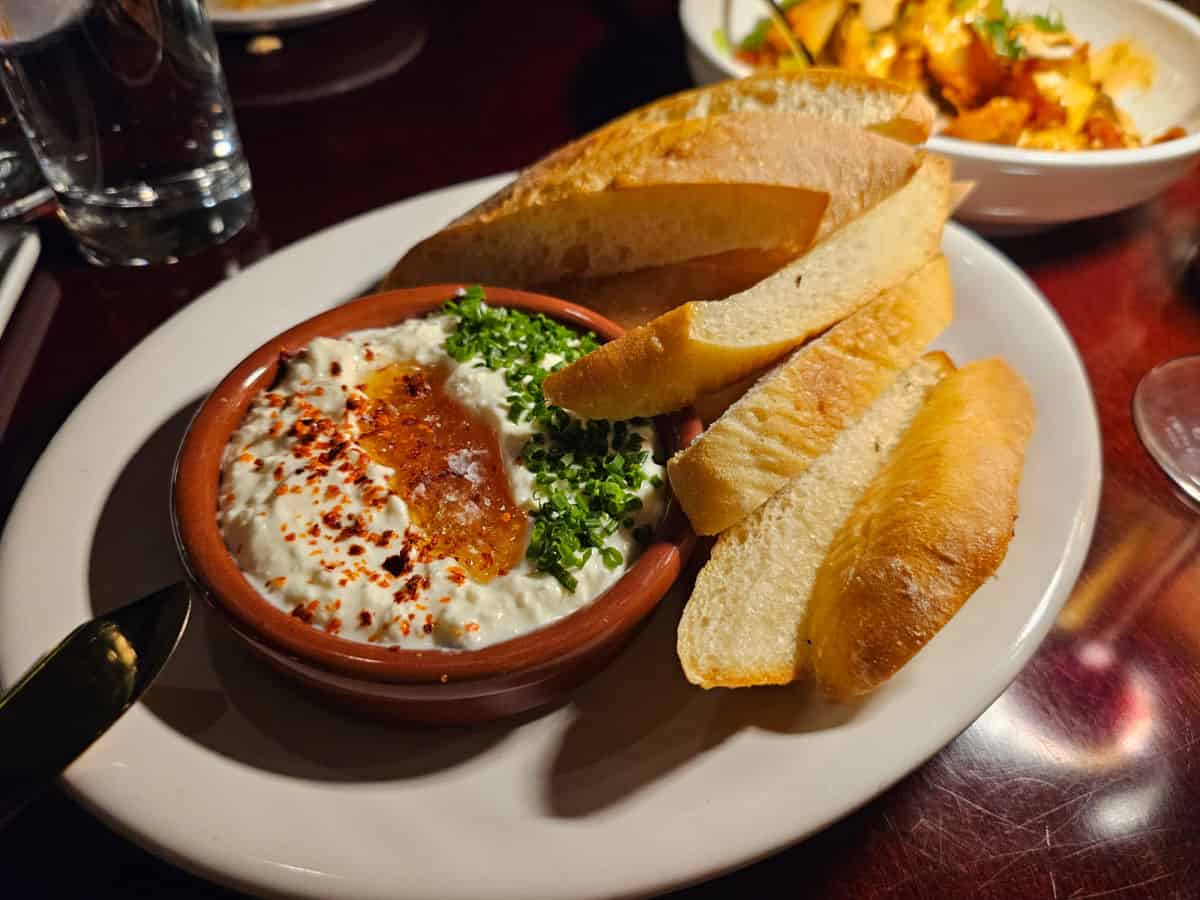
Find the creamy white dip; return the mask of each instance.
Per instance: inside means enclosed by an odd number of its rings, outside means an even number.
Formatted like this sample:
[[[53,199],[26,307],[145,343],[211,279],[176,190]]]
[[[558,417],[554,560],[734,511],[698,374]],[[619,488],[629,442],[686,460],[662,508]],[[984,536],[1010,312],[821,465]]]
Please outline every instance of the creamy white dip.
[[[579,583],[571,592],[550,574],[536,572],[528,559],[484,584],[463,576],[463,566],[453,557],[420,562],[401,557],[406,531],[413,527],[405,500],[388,486],[391,470],[372,461],[357,442],[367,398],[360,388],[372,372],[395,363],[451,367],[446,391],[496,430],[514,500],[527,511],[536,507],[533,475],[519,463],[520,454],[535,429],[529,421],[509,422],[504,372],[453,360],[442,347],[456,320],[439,314],[389,328],[357,332],[340,339],[318,338],[282,365],[277,384],[257,397],[227,446],[222,465],[218,520],[224,540],[249,582],[271,603],[316,627],[348,639],[413,648],[478,648],[528,633],[588,605],[621,577],[640,550],[632,530],[657,523],[664,509],[663,489],[654,487],[649,478],[665,479],[665,469],[649,458],[643,464],[648,479],[637,493],[643,504],[629,527],[622,527],[606,541],[623,555],[624,563],[610,570],[596,551],[574,575]],[[470,480],[475,463],[465,454],[450,459],[450,470]],[[649,451],[659,446],[652,425],[630,426],[644,436]],[[313,448],[327,456],[337,448],[332,465],[312,466]],[[322,431],[304,448],[302,432]]]

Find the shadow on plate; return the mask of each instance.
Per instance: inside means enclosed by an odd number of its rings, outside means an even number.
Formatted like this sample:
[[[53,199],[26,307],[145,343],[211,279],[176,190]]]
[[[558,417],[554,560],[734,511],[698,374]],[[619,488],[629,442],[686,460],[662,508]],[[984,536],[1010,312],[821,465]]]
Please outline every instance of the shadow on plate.
[[[296,778],[329,781],[373,781],[418,778],[462,764],[504,739],[522,721],[464,731],[388,726],[360,721],[319,705],[253,657],[216,614],[204,602],[196,602],[187,632],[169,663],[142,701],[149,711],[176,732],[210,750],[247,765]],[[94,533],[89,563],[89,589],[93,611],[99,615],[183,577],[172,537],[168,492],[175,452],[199,403],[197,399],[164,423],[127,462],[105,503]]]
[[[676,628],[691,579],[677,584],[630,647],[606,670],[578,691],[564,712],[569,720],[546,781],[544,801],[548,814],[566,818],[585,817],[608,808],[689,762],[750,728],[791,735],[837,728],[853,718],[858,707],[826,703],[808,684],[742,690],[702,690],[685,681],[676,653]]]

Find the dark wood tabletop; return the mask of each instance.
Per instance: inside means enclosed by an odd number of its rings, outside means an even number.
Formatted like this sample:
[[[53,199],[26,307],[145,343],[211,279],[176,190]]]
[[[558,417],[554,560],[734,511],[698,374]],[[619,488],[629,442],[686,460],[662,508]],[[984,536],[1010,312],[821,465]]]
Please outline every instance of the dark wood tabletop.
[[[853,900],[925,898],[1196,898],[1200,889],[1200,517],[1181,500],[1138,442],[1129,413],[1132,390],[1146,370],[1170,357],[1200,351],[1200,171],[1161,197],[1126,213],[996,244],[1035,279],[1076,339],[1094,387],[1103,433],[1104,487],[1095,540],[1081,579],[1049,637],[1013,685],[983,716],[933,759],[866,807],[798,846],[742,870],[677,894],[687,898],[765,895],[783,885],[787,895]],[[98,379],[155,326],[241,266],[347,217],[426,191],[520,166],[620,112],[689,84],[675,0],[440,3],[383,0],[338,20],[281,34],[282,49],[265,55],[248,52],[249,35],[221,37],[222,54],[254,179],[259,219],[229,243],[175,265],[126,270],[90,268],[53,217],[39,220],[43,257],[0,346],[0,522],[50,437]],[[22,813],[0,835],[0,893],[10,897],[237,897],[175,868],[113,834],[56,790]]]

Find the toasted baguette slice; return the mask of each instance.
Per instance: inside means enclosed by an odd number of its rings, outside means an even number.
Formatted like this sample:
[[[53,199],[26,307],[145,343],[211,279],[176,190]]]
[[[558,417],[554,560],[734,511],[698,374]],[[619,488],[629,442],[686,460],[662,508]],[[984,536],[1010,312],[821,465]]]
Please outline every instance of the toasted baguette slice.
[[[808,597],[822,559],[839,528],[938,380],[954,368],[947,356],[935,352],[905,371],[862,417],[840,434],[828,452],[749,516],[719,537],[708,561],[699,574],[678,628],[678,654],[688,680],[705,688],[788,683],[804,673],[809,659],[802,628]]]
[[[837,534],[814,580],[806,635],[811,642],[816,681],[827,694],[846,699],[872,690],[897,671],[923,647],[1003,561],[1013,532],[1024,452],[1033,427],[1034,407],[1026,385],[1002,360],[992,358],[969,365],[937,386],[877,478],[870,484]]]
[[[647,133],[647,127],[753,111],[795,113],[848,126],[866,129],[916,146],[929,138],[937,113],[930,99],[901,83],[837,69],[812,68],[801,72],[772,72],[730,80],[668,96],[633,111],[556,150],[521,173],[515,181],[450,224],[456,225],[486,218],[502,210],[528,205],[547,179],[562,178],[562,173],[584,171],[616,147],[627,146],[634,137]]]
[[[779,249],[772,251],[738,251],[598,278],[567,279],[531,288],[535,292],[573,301],[594,309],[628,329],[641,325],[687,302],[722,299],[748,289],[791,262],[796,254]],[[751,379],[739,390],[727,389],[695,400],[692,404],[706,421],[712,421],[752,383]],[[974,182],[956,181],[951,184],[950,209],[955,210],[973,190]],[[831,222],[828,210],[823,224]]]
[[[739,250],[663,266],[641,269],[631,272],[589,279],[572,278],[533,287],[535,292],[576,302],[595,310],[627,329],[641,325],[687,301],[722,299],[748,289],[791,262],[797,255],[786,250],[763,251]]]
[[[907,143],[920,144],[929,138],[935,122],[936,108],[925,95],[902,83],[841,69],[815,67],[795,72],[768,72],[726,81],[668,96],[623,116],[563,149],[564,155],[578,155],[605,135],[644,122],[669,122],[697,118],[705,118],[756,110],[796,113],[873,131]]]
[[[388,278],[389,286],[469,280],[514,287],[533,285],[568,277],[597,277],[737,250],[789,250],[797,256],[817,237],[895,192],[911,177],[916,156],[912,148],[868,132],[791,113],[751,112],[668,124],[592,159],[577,171],[545,173],[538,190],[430,236],[408,252]],[[781,211],[779,198],[790,194],[791,212]]]
[[[944,256],[937,256],[901,284],[883,294],[814,341],[807,344],[765,376],[701,436],[671,459],[668,467],[672,489],[697,534],[716,534],[737,523],[825,453],[845,427],[857,419],[895,380],[899,372],[912,365],[928,345],[951,322],[953,305],[950,275]]]
[[[813,247],[808,253],[747,291],[722,301],[687,303],[605,345],[545,379],[546,399],[589,418],[621,419],[656,415],[678,409],[704,394],[717,391],[773,363],[813,335],[822,332],[886,290],[900,283],[939,252],[940,236],[949,209],[950,163],[938,157],[926,155],[908,185]]]

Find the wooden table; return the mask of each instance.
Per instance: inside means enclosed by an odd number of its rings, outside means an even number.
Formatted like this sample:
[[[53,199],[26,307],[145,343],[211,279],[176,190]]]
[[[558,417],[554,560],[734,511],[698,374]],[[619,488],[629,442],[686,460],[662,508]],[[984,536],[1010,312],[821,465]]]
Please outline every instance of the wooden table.
[[[979,720],[934,759],[868,806],[804,844],[722,879],[679,893],[688,898],[765,894],[781,883],[788,894],[827,898],[1187,898],[1200,896],[1200,762],[1200,518],[1180,500],[1140,446],[1128,415],[1131,394],[1142,373],[1161,360],[1200,349],[1200,282],[1194,264],[1200,234],[1199,172],[1160,199],[1128,213],[1001,245],[1045,291],[1080,346],[1096,395],[1103,430],[1105,481],[1096,539],[1083,576],[1047,642],[1012,686]],[[260,221],[229,244],[175,266],[136,270],[98,270],[85,265],[55,220],[40,222],[45,249],[36,274],[0,347],[0,516],[5,516],[30,468],[64,418],[97,380],[149,330],[239,266],[349,216],[434,188],[520,166],[576,134],[642,102],[689,85],[674,0],[439,4],[382,0],[371,8],[326,25],[284,34],[281,52],[260,57],[248,53],[246,36],[222,39],[222,49],[255,182]],[[8,897],[220,897],[234,894],[197,880],[115,836],[64,797],[54,792],[26,811],[0,837],[0,883]]]

